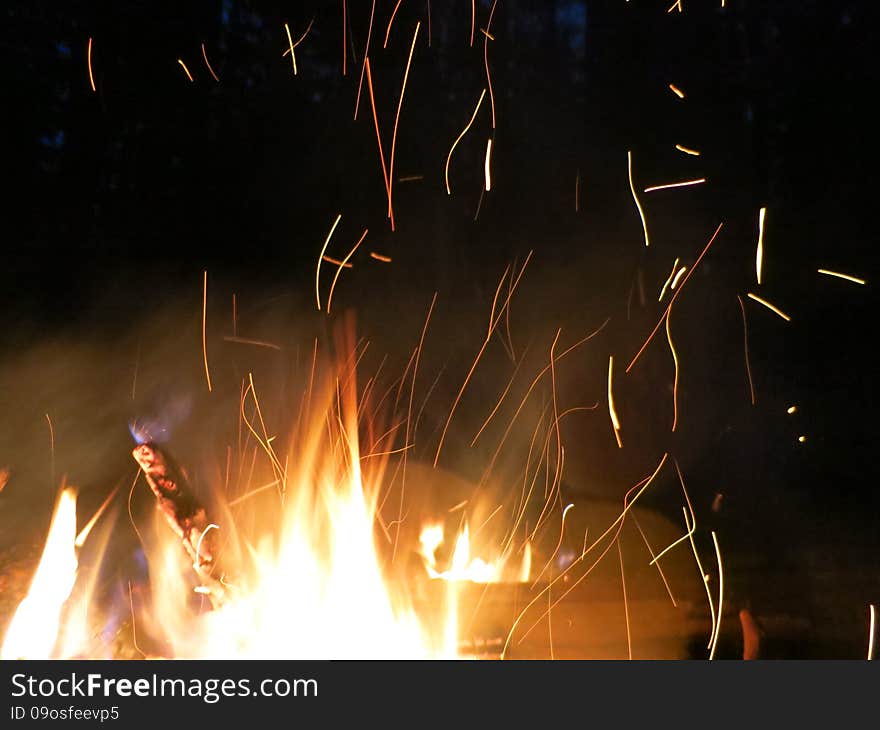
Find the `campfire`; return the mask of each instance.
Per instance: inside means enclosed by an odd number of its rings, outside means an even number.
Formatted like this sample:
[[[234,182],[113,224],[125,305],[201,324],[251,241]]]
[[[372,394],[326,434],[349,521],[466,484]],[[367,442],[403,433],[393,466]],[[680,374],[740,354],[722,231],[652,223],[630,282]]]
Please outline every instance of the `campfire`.
[[[756,432],[758,390],[789,452],[806,453],[822,436],[803,403],[766,373],[753,374],[753,359],[800,325],[800,304],[783,276],[775,207],[749,204],[747,220],[720,219],[711,203],[711,223],[684,221],[672,203],[713,189],[722,155],[677,116],[673,141],[618,145],[608,194],[571,153],[563,182],[534,204],[529,220],[558,217],[545,241],[515,229],[490,231],[491,243],[523,234],[498,267],[449,257],[451,304],[436,280],[411,281],[442,234],[454,239],[464,224],[489,228],[522,204],[523,190],[505,182],[557,164],[533,151],[523,171],[507,123],[520,99],[511,81],[522,70],[495,49],[516,25],[488,2],[445,22],[425,8],[398,2],[386,18],[352,21],[341,4],[341,88],[351,95],[352,150],[341,153],[356,194],[348,199],[322,178],[320,189],[340,195],[294,233],[308,263],[297,291],[297,326],[275,327],[269,316],[242,314],[242,294],[224,278],[214,293],[213,264],[199,260],[186,305],[132,319],[132,338],[84,355],[71,343],[22,356],[21,373],[48,372],[21,392],[67,387],[65,368],[100,379],[95,362],[118,363],[135,351],[131,387],[68,407],[62,434],[49,394],[38,415],[49,436],[43,472],[0,463],[0,495],[22,499],[20,552],[0,542],[0,655],[3,659],[670,658],[760,657],[767,625],[799,640],[806,627],[791,615],[755,617],[744,591],[749,558],[728,551],[726,509],[739,485],[689,482],[691,462],[721,464],[722,443],[744,461],[731,403]],[[273,57],[303,104],[341,105],[302,79],[311,66],[325,82],[333,66],[317,51],[330,33],[318,20],[277,23]],[[220,100],[234,82],[248,89],[257,81],[235,65],[225,29],[222,43],[202,43],[168,62],[182,95],[200,89]],[[425,59],[435,44],[444,70],[454,49],[470,64],[464,89],[444,89],[451,117],[412,111],[415,83],[430,85]],[[100,101],[117,80],[105,38],[85,36],[81,93]],[[541,19],[553,31],[533,48],[556,44],[580,64],[587,20],[569,8]],[[689,111],[697,81],[660,78],[651,76],[655,107]],[[857,293],[865,278],[811,265],[799,286],[842,287]],[[85,481],[55,447],[62,443],[99,465]],[[627,223],[596,224],[585,248],[578,225],[604,207]],[[51,522],[37,527],[37,484],[51,483]],[[407,261],[425,209],[432,238]],[[479,322],[456,297],[460,290],[477,292]],[[434,207],[418,208],[414,190],[429,190]],[[406,284],[408,297],[389,306],[385,295]],[[472,265],[476,284],[455,284]],[[102,437],[78,441],[80,428]],[[262,19],[245,33],[252,43]]]
[[[706,619],[695,607],[692,572],[676,605],[662,567],[647,564],[655,555],[644,535],[626,549],[637,551],[639,564],[629,567],[629,597],[620,592],[616,548],[610,574],[603,560],[629,518],[635,526],[633,504],[657,474],[647,476],[623,504],[577,501],[559,511],[559,485],[534,486],[535,475],[552,480],[552,462],[531,458],[532,488],[497,500],[490,485],[481,486],[410,457],[402,436],[416,437],[416,422],[405,423],[410,404],[402,397],[396,408],[388,405],[401,381],[382,387],[375,374],[361,387],[357,364],[362,354],[351,331],[336,339],[339,352],[322,362],[317,347],[296,400],[300,405],[292,428],[267,422],[252,374],[245,378],[239,395],[238,428],[243,479],[231,480],[228,473],[218,484],[189,478],[187,468],[175,460],[165,427],[147,422],[131,423],[136,477],[128,492],[128,516],[110,507],[126,499],[125,489],[114,489],[95,512],[82,513],[74,486],[63,485],[33,580],[7,627],[2,647],[3,658],[143,657],[148,658],[428,658],[581,655],[585,636],[598,656],[620,652],[634,634],[651,653],[677,655],[683,648],[662,647],[666,631],[620,625],[622,598],[681,629],[683,619],[691,631],[704,627]],[[147,568],[139,574],[105,578],[117,555],[111,535],[134,531]],[[637,513],[654,540],[672,542],[676,528],[647,511]],[[150,494],[154,519],[136,520],[131,514],[131,498]],[[686,573],[682,552],[665,559],[665,572]],[[587,592],[573,592],[582,574],[601,564]],[[543,419],[547,445],[556,433],[552,421]]]
[[[138,649],[152,642],[157,648],[143,655],[194,658],[314,658],[341,657],[448,658],[458,656],[458,601],[462,580],[479,584],[529,580],[530,550],[526,543],[518,570],[508,570],[515,548],[489,562],[471,553],[468,524],[463,525],[448,565],[438,555],[445,542],[442,525],[426,524],[421,533],[423,594],[432,580],[439,584],[426,596],[390,577],[377,548],[377,528],[390,540],[393,527],[379,524],[380,501],[389,497],[377,488],[392,454],[361,451],[358,422],[356,374],[351,367],[334,372],[332,389],[314,386],[304,407],[314,422],[302,428],[289,455],[281,453],[259,419],[259,405],[253,392],[257,421],[243,420],[277,478],[232,500],[219,501],[217,514],[210,514],[165,446],[149,441],[136,445],[131,454],[155,499],[159,521],[156,544],[150,552],[149,605],[131,609],[132,637]],[[20,603],[3,641],[3,658],[77,657],[87,655],[95,629],[84,620],[96,597],[89,586],[77,586],[77,552],[88,535],[84,530],[78,539],[76,490],[66,486],[60,494],[42,556],[26,598]],[[245,537],[247,519],[258,520],[253,539]],[[416,545],[393,545],[402,553],[415,554]]]

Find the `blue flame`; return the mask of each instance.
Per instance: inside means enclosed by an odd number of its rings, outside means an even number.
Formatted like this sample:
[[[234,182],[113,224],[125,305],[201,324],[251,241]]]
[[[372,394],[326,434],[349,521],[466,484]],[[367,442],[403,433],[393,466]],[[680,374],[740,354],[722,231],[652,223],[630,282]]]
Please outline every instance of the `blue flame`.
[[[159,409],[159,414],[135,419],[129,424],[129,430],[134,440],[138,445],[149,442],[158,443],[166,443],[170,440],[173,430],[190,415],[192,400],[188,395],[172,399]]]

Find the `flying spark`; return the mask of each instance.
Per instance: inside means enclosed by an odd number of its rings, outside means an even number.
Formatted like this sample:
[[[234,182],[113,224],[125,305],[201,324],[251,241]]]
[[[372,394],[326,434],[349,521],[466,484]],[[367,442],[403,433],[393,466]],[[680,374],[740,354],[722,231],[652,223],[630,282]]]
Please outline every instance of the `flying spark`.
[[[664,319],[668,314],[673,303],[683,289],[685,284],[696,269],[722,229],[724,223],[721,223],[716,229],[685,278],[681,286],[672,296],[669,304],[652,331],[647,338],[626,369],[627,374],[630,371],[658,330]]]
[[[767,301],[749,292],[747,296],[757,302],[765,306],[786,321],[791,321],[791,317],[775,306]]]
[[[190,82],[193,82],[194,80],[190,72],[185,64],[182,59],[177,59],[178,63],[182,68],[188,78]]]
[[[717,559],[719,580],[719,593],[718,600],[717,621],[709,657],[710,660],[714,659],[715,652],[719,636],[722,616],[722,609],[724,586],[724,577],[722,559],[716,534],[713,530],[711,534],[713,541]]]
[[[701,184],[706,182],[706,178],[699,178],[701,179],[696,179],[677,182],[648,187],[644,189],[644,193],[667,189],[690,186]]]
[[[297,68],[294,47],[289,27],[286,22],[284,25],[289,44],[289,49],[291,56],[292,60],[292,64],[293,74],[297,76]]]
[[[669,88],[678,98],[682,99],[686,98],[684,92],[674,85],[670,83],[668,86]]]
[[[368,56],[365,60],[367,83],[373,115],[378,148],[388,202],[389,212],[392,223],[392,230],[394,219],[391,198],[389,172],[386,166],[381,136],[378,123],[378,119],[373,90],[372,81],[371,69]]]
[[[678,416],[678,400],[679,378],[679,362],[677,353],[673,343],[670,327],[670,323],[671,309],[666,316],[666,331],[669,347],[673,358],[674,366],[673,399],[673,420],[671,429],[672,433],[676,431]]]
[[[87,58],[87,62],[89,75],[89,79],[92,91],[96,93],[96,86],[94,80],[92,66],[92,44],[93,40],[90,36],[88,41]]]
[[[628,177],[632,195],[639,213],[643,228],[644,234],[645,245],[647,248],[650,244],[644,212],[637,196],[632,177],[632,156],[631,151],[627,150],[628,168]]]
[[[353,264],[346,262],[341,261],[326,254],[322,257],[325,262],[338,266],[342,266],[349,269],[353,268]]]
[[[627,639],[628,655],[629,660],[632,660],[632,643],[631,638],[629,614],[624,567],[622,551],[619,538],[616,541],[618,552],[623,593],[625,618]]]
[[[673,279],[670,286],[670,290],[674,291],[683,274],[684,275],[687,270],[687,266],[683,266],[677,273]]]
[[[383,48],[387,48],[387,44],[389,39],[390,34],[392,25],[397,12],[403,0],[397,0],[397,2],[390,17],[386,32],[385,39],[384,38]]]
[[[492,145],[492,140],[490,137],[487,141],[484,169],[485,183],[485,191],[487,192],[491,191],[491,180],[490,165]]]
[[[455,148],[460,141],[470,128],[474,121],[479,110],[481,104],[486,93],[486,89],[484,88],[478,101],[474,111],[469,121],[462,131],[453,143],[449,151],[447,158],[445,170],[445,177],[447,194],[451,195],[451,189],[449,181],[449,167],[452,155]]]
[[[620,425],[614,404],[612,386],[613,356],[609,356],[608,381],[608,401],[609,413],[611,420],[615,437],[619,448],[622,448],[622,443],[619,432],[620,430]]]
[[[319,256],[316,270],[315,287],[317,307],[318,311],[321,311],[321,306],[319,284],[320,269],[322,261],[331,237],[341,218],[341,212],[335,220],[325,240],[323,247]]]
[[[762,207],[759,212],[759,234],[756,252],[756,272],[757,282],[760,286],[762,282],[763,250],[763,243],[766,208]]]
[[[388,170],[388,216],[391,220],[391,227],[394,231],[394,220],[392,210],[392,185],[395,155],[398,124],[408,77],[414,50],[420,27],[420,22],[417,22],[415,29],[407,62],[398,103],[397,112],[393,130],[391,151]]]
[[[354,118],[356,121],[358,112],[363,82],[369,51],[374,17],[376,0],[372,0],[372,4],[364,55],[364,61],[363,63],[359,81],[354,114]]]
[[[861,285],[866,285],[866,280],[850,275],[824,269],[817,269],[818,273],[846,280]]]
[[[490,103],[493,131],[496,127],[496,118],[495,111],[494,96],[488,59],[488,50],[489,30],[491,26],[495,10],[497,4],[497,0],[493,0],[489,15],[484,37],[484,64],[490,99]]]
[[[306,29],[299,39],[292,44],[292,48],[288,47],[282,54],[282,57],[285,57],[293,51],[303,42],[310,32],[314,22],[314,18],[312,18],[309,23]]]
[[[327,301],[327,313],[330,314],[333,294],[336,284],[341,272],[349,261],[351,257],[356,251],[365,238],[369,229],[365,229],[361,237],[338,266],[336,273],[332,281]]]
[[[207,289],[207,272],[206,269],[203,273],[203,296],[202,319],[202,339],[203,357],[207,383],[209,392],[212,392],[212,387],[208,363],[206,333],[206,311]]]
[[[205,44],[202,42],[201,47],[203,58],[211,76],[213,77],[215,81],[219,83],[219,79],[212,67],[210,63],[206,54]]]
[[[235,336],[224,336],[222,339],[227,342],[257,346],[276,350],[280,352],[282,348],[278,345],[274,343],[260,340]]]
[[[869,640],[867,660],[874,660],[874,655],[875,626],[876,624],[876,608],[874,604],[870,604],[869,609],[870,614],[869,631]]]
[[[676,257],[671,271],[661,290],[660,294],[658,298],[658,302],[662,301],[666,291],[675,275],[678,264],[680,259]]]
[[[744,352],[746,371],[749,384],[751,403],[754,407],[756,403],[756,398],[754,385],[750,365],[748,345],[748,332],[745,308],[744,304],[740,295],[736,295],[741,311],[743,326]],[[793,413],[795,409],[793,405],[788,412]]]
[[[695,514],[688,498],[688,508],[683,508],[684,518],[689,540],[698,570],[702,579],[705,588],[711,616],[711,629],[707,649],[711,650],[715,636],[717,624],[715,606],[709,586],[708,582],[709,576],[703,568],[693,537],[696,526]],[[688,517],[688,509],[691,513],[691,518]]]
[[[688,155],[695,156],[700,156],[700,151],[694,149],[688,148],[680,144],[676,144],[675,147],[678,150]]]

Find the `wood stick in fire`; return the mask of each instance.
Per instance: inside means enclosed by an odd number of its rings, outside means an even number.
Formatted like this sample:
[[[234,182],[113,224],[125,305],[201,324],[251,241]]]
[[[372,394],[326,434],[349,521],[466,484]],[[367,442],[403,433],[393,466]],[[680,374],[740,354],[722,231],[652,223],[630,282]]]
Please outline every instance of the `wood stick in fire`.
[[[182,472],[164,452],[154,443],[143,443],[134,448],[132,455],[142,470],[150,488],[157,500],[157,505],[171,528],[180,539],[185,550],[193,562],[193,567],[216,606],[222,602],[227,592],[219,577],[223,574],[218,570],[216,535],[204,507],[192,492]]]

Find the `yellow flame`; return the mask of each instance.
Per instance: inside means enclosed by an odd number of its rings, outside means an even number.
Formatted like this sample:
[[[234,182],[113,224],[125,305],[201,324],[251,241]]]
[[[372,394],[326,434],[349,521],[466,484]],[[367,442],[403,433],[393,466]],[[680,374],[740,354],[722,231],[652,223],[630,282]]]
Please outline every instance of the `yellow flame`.
[[[452,540],[439,524],[426,524],[412,550],[425,559],[426,577],[445,580],[441,597],[418,581],[411,592],[381,539],[379,528],[388,529],[381,517],[387,452],[362,455],[358,435],[358,396],[354,358],[346,358],[319,383],[309,382],[309,416],[284,456],[258,410],[255,424],[242,416],[263,449],[261,458],[274,477],[264,488],[241,484],[235,494],[217,495],[220,505],[211,508],[211,522],[195,537],[195,562],[158,508],[150,530],[138,530],[149,565],[149,585],[129,599],[134,645],[145,656],[191,659],[453,658],[459,656],[459,610],[466,583],[526,582],[531,575],[532,549],[528,543],[491,550],[465,522]],[[77,583],[77,546],[88,538],[98,554],[94,564],[100,566],[110,533],[108,520],[97,541],[87,536],[116,493],[111,493],[77,539],[75,493],[67,488],[60,495],[42,557],[29,592],[13,618],[0,655],[4,658],[96,657],[114,650],[95,636],[92,597],[99,571],[91,570]],[[445,539],[448,547],[441,567],[438,556]],[[210,567],[197,556],[206,554],[211,544]],[[252,380],[248,389],[257,408]]]
[[[0,654],[1,659],[47,659],[52,657],[59,629],[62,609],[70,594],[74,584],[78,567],[74,544],[76,537],[76,495],[73,489],[65,488],[60,494],[44,549],[35,575],[27,595],[19,605],[8,629]]]
[[[453,582],[494,583],[509,580],[527,583],[531,570],[531,544],[526,543],[521,564],[514,577],[505,572],[506,559],[502,556],[490,562],[478,557],[471,557],[471,543],[468,525],[464,525],[458,535],[449,565],[446,570],[438,569],[436,552],[444,542],[444,528],[436,523],[424,526],[420,535],[421,552],[425,561],[427,573],[431,578]]]
[[[236,505],[236,509],[250,509],[258,525],[252,540],[236,538],[238,520],[215,518],[221,535],[240,542],[242,558],[218,559],[223,573],[211,576],[222,584],[221,596],[210,580],[194,590],[211,595],[214,609],[200,614],[192,610],[194,571],[174,535],[157,519],[157,531],[164,545],[149,555],[153,599],[141,608],[139,621],[150,635],[163,637],[176,658],[219,659],[454,658],[457,654],[457,621],[451,601],[447,603],[446,632],[436,620],[443,620],[443,614],[426,616],[414,606],[414,598],[392,580],[376,543],[377,507],[376,458],[362,462],[370,467],[363,474],[357,427],[356,386],[353,375],[346,371],[338,380],[348,384],[343,390],[333,378],[315,405],[315,421],[280,474],[281,492],[269,490]]]

